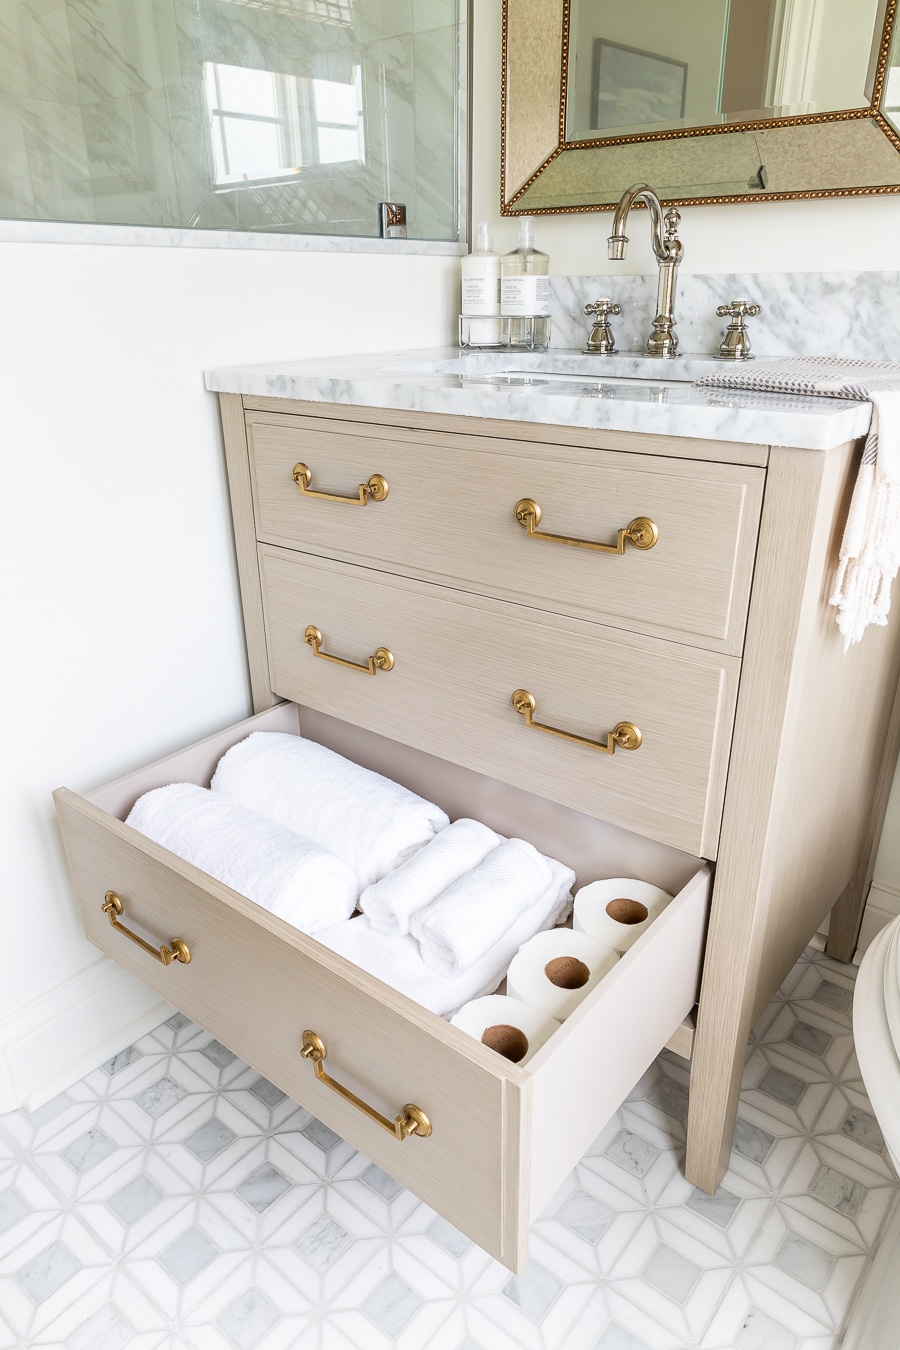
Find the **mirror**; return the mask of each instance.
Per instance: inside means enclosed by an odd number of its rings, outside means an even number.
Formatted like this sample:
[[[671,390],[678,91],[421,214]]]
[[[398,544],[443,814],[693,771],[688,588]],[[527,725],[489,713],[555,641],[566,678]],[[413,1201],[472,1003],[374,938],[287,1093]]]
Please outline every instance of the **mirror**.
[[[649,181],[665,202],[676,205],[900,191],[900,31],[895,24],[896,0],[655,0],[504,0],[503,214],[609,209],[633,181]]]

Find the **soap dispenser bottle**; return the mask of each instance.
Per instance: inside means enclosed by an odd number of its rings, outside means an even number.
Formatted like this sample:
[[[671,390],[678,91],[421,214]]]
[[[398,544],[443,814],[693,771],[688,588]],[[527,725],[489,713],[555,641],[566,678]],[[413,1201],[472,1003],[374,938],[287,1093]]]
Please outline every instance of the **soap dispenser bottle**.
[[[499,346],[500,342],[500,256],[493,251],[490,224],[487,220],[478,223],[475,249],[461,260],[461,282],[462,296],[459,339],[461,347]]]
[[[500,259],[500,305],[502,338],[508,345],[542,348],[549,346],[550,328],[550,303],[549,256],[534,246],[534,222],[532,217],[524,217],[520,224],[517,247]]]

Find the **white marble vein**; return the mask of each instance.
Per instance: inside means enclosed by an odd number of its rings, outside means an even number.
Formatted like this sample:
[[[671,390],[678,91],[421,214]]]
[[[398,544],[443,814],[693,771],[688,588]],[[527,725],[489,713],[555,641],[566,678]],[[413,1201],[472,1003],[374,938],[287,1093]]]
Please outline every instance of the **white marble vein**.
[[[632,355],[621,358],[590,357],[571,350],[546,353],[460,353],[455,347],[431,351],[386,353],[211,369],[206,372],[206,386],[212,391],[530,422],[824,450],[866,433],[871,415],[870,404],[846,401],[692,387],[689,380],[721,366],[703,357],[662,363]]]

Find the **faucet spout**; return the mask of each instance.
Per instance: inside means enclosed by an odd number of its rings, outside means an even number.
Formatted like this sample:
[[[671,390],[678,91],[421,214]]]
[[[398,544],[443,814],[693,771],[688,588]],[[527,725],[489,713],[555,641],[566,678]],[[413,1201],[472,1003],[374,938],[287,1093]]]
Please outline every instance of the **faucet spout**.
[[[651,237],[655,255],[658,261],[664,261],[668,258],[663,235],[663,215],[660,200],[652,188],[644,183],[638,183],[633,185],[622,194],[615,211],[612,231],[608,240],[608,252],[610,260],[622,260],[627,254],[628,238],[625,234],[625,227],[631,209],[636,201],[643,201],[650,213],[651,225]]]
[[[636,183],[622,194],[615,211],[612,230],[608,238],[608,255],[611,260],[621,260],[625,258],[629,241],[625,229],[630,211],[636,201],[641,201],[646,205],[650,217],[651,241],[659,269],[659,280],[656,317],[647,344],[647,354],[662,357],[671,357],[677,354],[678,340],[675,330],[674,304],[677,269],[683,259],[683,247],[677,236],[680,213],[673,209],[663,213],[662,205],[655,191],[646,183]]]

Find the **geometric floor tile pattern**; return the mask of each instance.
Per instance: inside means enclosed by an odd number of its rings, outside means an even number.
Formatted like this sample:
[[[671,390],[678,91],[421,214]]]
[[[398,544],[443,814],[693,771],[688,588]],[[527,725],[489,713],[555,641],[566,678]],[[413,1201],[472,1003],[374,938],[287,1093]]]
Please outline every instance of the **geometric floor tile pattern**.
[[[899,1191],[853,1055],[850,1019],[854,970],[809,949],[753,1031],[730,1170],[713,1198],[689,1186],[682,1174],[688,1067],[664,1052],[601,1134],[533,1228],[530,1264],[516,1277],[180,1013],[39,1110],[0,1116],[0,1348],[67,1350],[572,1350],[836,1350],[856,1292]]]

